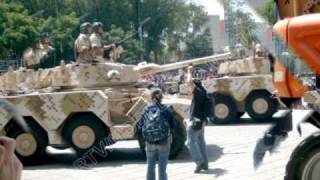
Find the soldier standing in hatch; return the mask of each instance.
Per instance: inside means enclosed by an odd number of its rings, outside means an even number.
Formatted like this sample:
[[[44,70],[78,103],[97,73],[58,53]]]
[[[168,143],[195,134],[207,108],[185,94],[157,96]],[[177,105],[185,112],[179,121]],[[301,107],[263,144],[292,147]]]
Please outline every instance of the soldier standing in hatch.
[[[92,50],[92,54],[94,59],[100,62],[105,62],[104,54],[104,50],[111,50],[116,47],[115,46],[114,44],[108,45],[104,45],[103,34],[103,24],[100,22],[94,22],[93,25],[93,31],[95,31],[91,34],[90,39]]]
[[[90,40],[90,36],[92,32],[92,26],[90,23],[86,22],[86,23],[81,24],[80,29],[80,34],[76,40],[74,45],[75,55],[76,61],[79,63],[88,63],[92,62],[93,59],[92,54],[91,44]]]
[[[41,68],[49,68],[54,66],[54,57],[52,56],[55,50],[50,44],[49,35],[48,33],[43,33],[41,36],[41,42],[40,47],[43,52],[47,54],[47,55],[44,60],[44,61],[41,62],[40,67]]]
[[[23,66],[27,68],[28,69],[32,69],[37,70],[39,67],[41,60],[47,57],[48,56],[46,52],[41,50],[41,43],[39,38],[36,38],[31,48],[29,48],[23,52],[22,62]]]

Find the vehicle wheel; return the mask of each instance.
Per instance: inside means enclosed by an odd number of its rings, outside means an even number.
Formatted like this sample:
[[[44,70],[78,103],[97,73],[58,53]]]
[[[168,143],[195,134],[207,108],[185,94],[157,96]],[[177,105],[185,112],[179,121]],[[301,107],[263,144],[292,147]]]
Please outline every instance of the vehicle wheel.
[[[79,157],[81,157],[91,149],[94,147],[100,148],[100,142],[105,142],[105,138],[108,138],[108,131],[105,126],[98,118],[93,115],[90,115],[87,114],[83,115],[78,115],[69,120],[64,126],[63,131],[63,136],[68,143],[73,147]],[[106,144],[104,145],[108,145],[110,144]]]
[[[316,132],[307,138],[298,145],[292,154],[288,163],[286,167],[286,174],[284,179],[287,180],[319,180],[320,174],[320,146],[319,148],[320,142],[320,132]]]
[[[46,148],[48,144],[48,138],[46,133],[40,126],[33,122],[29,121],[28,122],[30,132],[27,133],[17,126],[14,126],[8,130],[7,136],[12,138],[16,140],[16,147],[15,151],[17,156],[24,165],[35,165],[41,163],[45,158],[47,154],[46,153]]]
[[[183,123],[181,121],[178,123],[178,127],[172,133],[172,142],[171,146],[169,159],[173,159],[182,151],[185,144],[186,138],[186,129]],[[142,136],[141,132],[139,132],[138,135],[138,139],[141,152],[145,155],[145,142]]]
[[[233,98],[229,96],[223,95],[215,95],[214,97],[213,118],[210,118],[210,121],[215,124],[226,124],[231,122],[237,119],[238,113],[236,104]]]
[[[271,118],[276,111],[277,106],[277,102],[276,100],[272,98],[270,93],[265,91],[257,91],[252,93],[247,97],[247,99],[245,105],[246,112],[247,112],[252,119],[257,120],[265,120]]]
[[[186,128],[184,124],[183,125],[183,121],[179,121],[178,126],[172,133],[172,137],[173,137],[171,146],[170,155],[169,159],[173,159],[182,151],[184,146],[185,146],[186,136]]]

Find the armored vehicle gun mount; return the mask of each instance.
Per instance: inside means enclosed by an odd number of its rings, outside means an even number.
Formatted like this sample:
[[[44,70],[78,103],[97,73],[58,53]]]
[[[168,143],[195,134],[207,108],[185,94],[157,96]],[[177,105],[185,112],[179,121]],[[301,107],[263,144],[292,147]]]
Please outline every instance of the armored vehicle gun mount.
[[[148,75],[182,68],[191,64],[195,65],[218,61],[230,58],[231,54],[230,53],[218,55],[184,61],[163,65],[141,63],[138,65],[128,65],[117,63],[86,64],[64,64],[62,61],[61,65],[54,68],[46,69],[41,69],[37,71],[21,68],[15,71],[11,69],[0,77],[0,90],[3,92],[9,92],[14,94],[19,92],[30,93],[41,90],[49,90],[49,92],[56,88],[60,89],[75,89],[79,88],[96,89],[107,87],[131,85],[136,85],[142,81],[142,77]]]
[[[144,108],[148,102],[148,90],[144,87],[143,76],[181,68],[188,66],[222,60],[229,58],[231,54],[221,54],[223,55],[212,56],[164,65],[149,64],[131,65],[116,63],[90,64],[64,64],[62,61],[61,66],[49,69],[41,69],[37,71],[22,68],[15,71],[11,69],[0,77],[0,86],[1,94],[0,99],[6,99],[12,103],[26,120],[31,132],[24,132],[12,119],[8,112],[0,107],[0,133],[16,139],[16,154],[24,164],[34,164],[46,154],[46,147],[51,146],[61,148],[72,147],[80,158],[88,152],[95,153],[95,147],[101,147],[101,143],[106,146],[113,144],[117,141],[138,139],[142,151],[144,151],[144,141],[137,125]],[[171,146],[170,157],[174,157],[182,150],[186,137],[184,118],[188,118],[190,101],[182,98],[165,97],[163,103],[173,107],[177,121],[178,128],[173,131],[173,141]]]

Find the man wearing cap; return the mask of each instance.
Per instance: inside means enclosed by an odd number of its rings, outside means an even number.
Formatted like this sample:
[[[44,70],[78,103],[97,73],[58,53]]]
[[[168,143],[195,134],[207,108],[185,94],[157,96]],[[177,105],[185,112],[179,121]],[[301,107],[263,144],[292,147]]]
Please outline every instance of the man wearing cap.
[[[190,119],[187,123],[187,143],[192,159],[196,164],[196,167],[194,173],[198,173],[202,170],[208,170],[208,157],[206,148],[206,144],[204,136],[204,131],[206,119],[207,114],[204,113],[205,106],[205,102],[207,97],[206,91],[202,85],[200,80],[192,78],[193,69],[192,66],[188,66],[187,82],[189,87],[193,95],[193,96],[190,108]]]
[[[41,62],[40,67],[41,68],[49,68],[54,66],[54,59],[52,57],[52,53],[56,50],[50,45],[49,34],[47,33],[43,33],[41,36],[41,42],[40,47],[44,54],[45,53],[48,55],[43,59],[45,60]]]
[[[23,66],[29,69],[33,69],[37,70],[41,61],[42,60],[48,56],[48,54],[44,51],[42,51],[41,46],[40,39],[38,38],[36,38],[31,48],[29,48],[23,52],[22,62]]]
[[[90,39],[92,50],[92,54],[94,59],[99,61],[100,62],[105,62],[104,54],[104,50],[107,49],[111,49],[115,48],[115,46],[114,44],[108,45],[104,45],[103,34],[103,24],[100,22],[94,22],[93,25],[93,31],[95,31],[91,34]]]
[[[91,48],[90,36],[92,32],[92,26],[90,23],[86,22],[86,23],[81,24],[80,29],[80,34],[76,40],[74,45],[74,49],[77,62],[80,63],[89,63],[93,60]]]

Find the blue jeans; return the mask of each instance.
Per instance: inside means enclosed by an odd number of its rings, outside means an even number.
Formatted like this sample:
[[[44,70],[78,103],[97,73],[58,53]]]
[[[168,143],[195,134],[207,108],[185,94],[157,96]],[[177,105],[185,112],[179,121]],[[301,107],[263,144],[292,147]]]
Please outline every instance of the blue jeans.
[[[203,123],[202,128],[199,130],[195,130],[192,128],[192,124],[191,121],[188,121],[187,128],[187,144],[193,161],[198,164],[207,163],[208,163],[208,157],[206,148],[206,144],[204,136],[205,123]]]
[[[169,156],[170,152],[170,148],[172,140],[171,136],[170,136],[167,142],[158,145],[146,143],[146,147],[147,165],[148,163],[147,172],[147,180],[155,180],[155,172],[156,162],[158,158],[158,168],[159,180],[165,180],[169,179],[167,177],[166,169]]]

